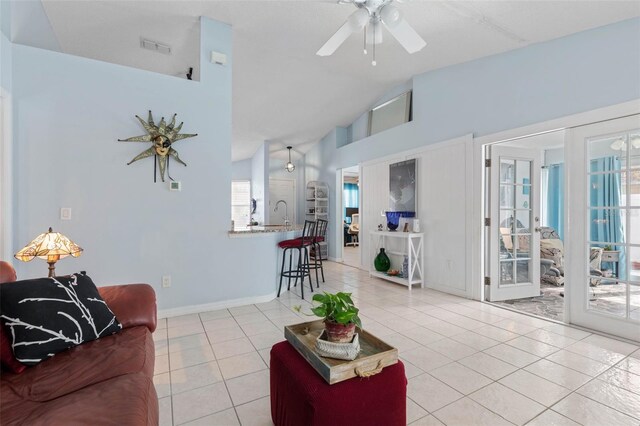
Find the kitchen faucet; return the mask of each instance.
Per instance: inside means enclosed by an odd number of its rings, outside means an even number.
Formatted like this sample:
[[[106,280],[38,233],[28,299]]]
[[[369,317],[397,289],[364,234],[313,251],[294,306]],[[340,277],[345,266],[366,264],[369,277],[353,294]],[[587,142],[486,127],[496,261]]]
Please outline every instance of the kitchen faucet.
[[[288,206],[286,201],[281,199],[277,201],[275,207],[274,212],[277,211],[278,211],[278,207],[280,203],[284,203],[285,207],[284,225],[287,226],[289,226],[288,211]]]

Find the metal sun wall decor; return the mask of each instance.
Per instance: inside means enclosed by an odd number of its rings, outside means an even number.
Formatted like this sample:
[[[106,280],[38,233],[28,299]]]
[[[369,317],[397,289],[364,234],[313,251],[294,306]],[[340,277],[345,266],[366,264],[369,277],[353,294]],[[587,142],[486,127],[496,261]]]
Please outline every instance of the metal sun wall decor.
[[[155,156],[154,163],[154,182],[156,182],[156,169],[159,165],[161,180],[164,182],[165,169],[170,180],[173,180],[169,174],[169,160],[171,156],[182,165],[187,166],[187,164],[180,159],[177,151],[172,148],[172,144],[180,140],[197,136],[197,134],[179,134],[184,122],[181,122],[176,128],[175,123],[177,114],[174,114],[170,123],[166,124],[164,118],[156,125],[153,120],[152,113],[149,109],[148,121],[146,122],[138,116],[135,116],[140,122],[146,131],[146,135],[131,137],[127,139],[118,139],[118,141],[133,142],[151,142],[153,145],[133,158],[127,165],[137,161],[148,157]]]

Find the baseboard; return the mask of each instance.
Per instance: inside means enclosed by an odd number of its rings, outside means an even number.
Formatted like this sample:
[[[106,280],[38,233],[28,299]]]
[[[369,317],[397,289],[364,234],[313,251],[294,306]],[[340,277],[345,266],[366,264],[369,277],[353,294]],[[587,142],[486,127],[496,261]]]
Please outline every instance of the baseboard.
[[[465,291],[445,286],[436,285],[430,284],[425,283],[425,288],[438,291],[444,293],[450,294],[456,296],[462,297],[468,299],[472,299],[471,295],[470,295]]]
[[[330,261],[337,262],[343,262],[343,259],[342,258],[328,257],[329,262]]]
[[[278,292],[274,292],[263,296],[242,298],[204,304],[184,306],[183,307],[164,309],[158,311],[158,319],[167,318],[190,314],[210,311],[235,307],[246,305],[270,302],[276,298]]]

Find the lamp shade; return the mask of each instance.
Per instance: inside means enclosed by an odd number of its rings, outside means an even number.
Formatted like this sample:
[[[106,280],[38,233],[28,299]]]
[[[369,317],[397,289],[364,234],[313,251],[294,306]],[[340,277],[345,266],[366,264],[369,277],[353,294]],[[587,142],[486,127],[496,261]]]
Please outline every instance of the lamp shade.
[[[50,227],[48,232],[39,235],[31,242],[17,253],[13,256],[17,259],[26,262],[30,261],[36,257],[44,259],[48,262],[54,262],[67,256],[78,257],[82,254],[83,249],[70,240],[65,236],[59,233],[53,231]]]

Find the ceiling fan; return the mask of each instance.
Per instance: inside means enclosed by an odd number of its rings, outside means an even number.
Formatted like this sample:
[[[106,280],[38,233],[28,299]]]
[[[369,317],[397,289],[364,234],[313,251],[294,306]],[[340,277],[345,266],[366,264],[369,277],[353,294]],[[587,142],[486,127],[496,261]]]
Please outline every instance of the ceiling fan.
[[[386,27],[389,32],[405,49],[410,54],[420,51],[427,44],[402,16],[400,10],[393,5],[393,0],[339,0],[338,4],[350,3],[357,7],[356,11],[349,16],[347,20],[327,42],[315,53],[319,56],[330,56],[344,43],[349,36],[358,31],[364,30],[364,53],[367,54],[367,38],[372,46],[373,52],[372,65],[376,66],[375,53],[375,45],[382,43],[382,24]]]

